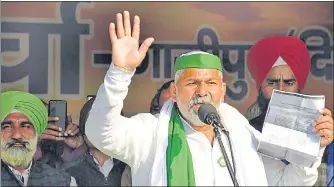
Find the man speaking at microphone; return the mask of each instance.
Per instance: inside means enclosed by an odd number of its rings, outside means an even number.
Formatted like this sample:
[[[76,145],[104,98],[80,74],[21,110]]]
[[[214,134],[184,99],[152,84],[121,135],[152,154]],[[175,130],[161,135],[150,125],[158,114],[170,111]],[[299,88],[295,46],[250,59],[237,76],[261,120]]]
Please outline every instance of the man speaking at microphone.
[[[235,181],[231,177],[217,139],[214,135],[214,130],[213,126],[203,123],[198,116],[198,110],[202,104],[211,104],[217,109],[222,124],[229,132],[231,144],[231,150],[225,133],[219,132],[230,163],[235,162],[233,169],[239,186],[268,186],[267,178],[262,160],[256,149],[258,141],[255,135],[256,131],[249,124],[246,118],[234,108],[224,103],[226,85],[222,80],[222,65],[218,57],[208,53],[197,51],[186,53],[177,58],[174,68],[175,81],[171,86],[171,99],[164,104],[158,117],[148,114],[139,114],[130,118],[122,117],[120,113],[123,107],[123,101],[127,94],[129,85],[136,69],[144,58],[149,47],[153,42],[153,38],[147,38],[139,48],[139,17],[135,15],[133,29],[131,27],[129,14],[126,10],[123,15],[117,13],[117,30],[112,22],[109,29],[112,47],[112,62],[102,84],[99,89],[97,95],[86,124],[86,134],[93,144],[104,153],[122,161],[128,164],[131,168],[133,176],[132,186],[233,186]],[[271,181],[271,183],[282,185],[280,181]],[[279,175],[293,175],[293,173],[283,173]]]

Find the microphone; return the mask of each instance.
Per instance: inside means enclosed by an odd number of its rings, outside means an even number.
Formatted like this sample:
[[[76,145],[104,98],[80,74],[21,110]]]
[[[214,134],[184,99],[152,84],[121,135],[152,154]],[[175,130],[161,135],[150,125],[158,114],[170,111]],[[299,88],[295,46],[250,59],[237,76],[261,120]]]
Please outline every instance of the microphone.
[[[218,113],[216,109],[213,105],[209,104],[202,104],[199,108],[198,113],[199,119],[204,123],[212,125],[214,128],[215,137],[219,140],[218,141],[221,151],[222,152],[232,181],[234,185],[235,186],[239,186],[239,185],[236,178],[236,170],[234,157],[230,139],[229,134],[229,133],[225,127],[221,124],[220,119]],[[228,141],[232,159],[232,164],[231,164],[229,159],[228,158],[225,148],[221,139],[221,135],[219,131],[219,129],[223,131],[224,132],[226,136]],[[233,168],[232,166],[233,163]]]
[[[209,104],[202,104],[199,109],[198,111],[199,119],[204,123],[211,125],[220,129],[225,132],[228,130],[221,124],[220,119],[218,113],[216,109],[213,105]]]

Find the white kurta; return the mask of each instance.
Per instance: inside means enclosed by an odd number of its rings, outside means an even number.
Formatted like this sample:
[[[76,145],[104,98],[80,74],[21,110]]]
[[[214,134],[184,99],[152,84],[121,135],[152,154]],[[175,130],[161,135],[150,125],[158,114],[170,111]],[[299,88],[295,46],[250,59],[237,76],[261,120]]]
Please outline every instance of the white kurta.
[[[182,121],[185,125],[185,130],[187,141],[189,145],[190,150],[193,155],[193,163],[194,167],[195,181],[197,186],[234,186],[230,178],[228,171],[225,166],[222,170],[218,162],[219,161],[224,161],[218,159],[222,156],[217,139],[216,138],[214,142],[212,147],[207,137],[202,133],[196,131],[183,120]]]
[[[150,185],[150,174],[156,153],[157,142],[156,141],[158,119],[154,116],[150,114],[139,114],[130,118],[122,117],[120,113],[123,107],[123,101],[126,97],[133,73],[124,72],[111,64],[103,83],[100,87],[86,123],[86,133],[91,142],[99,149],[106,154],[127,163],[131,167],[132,175],[133,185]],[[220,167],[218,160],[222,155],[219,148],[218,142],[215,142],[212,148],[206,137],[202,134],[193,130],[190,126],[185,125],[186,134],[188,143],[193,156],[196,185],[215,186],[231,186],[232,184],[227,168]],[[312,186],[317,180],[317,168],[320,164],[323,151],[322,150],[317,163],[311,168],[305,168],[290,164],[287,166],[279,160],[264,157],[263,160],[267,179],[269,185],[292,186],[290,185],[307,186]],[[247,128],[253,135],[254,142],[245,142],[245,146],[257,144],[260,136],[259,132],[249,125]],[[259,171],[261,176],[263,165],[258,168],[253,168],[255,173]],[[235,153],[236,158],[241,153]],[[252,160],[247,161],[252,163]],[[236,163],[238,171],[238,164]]]
[[[231,179],[227,168],[224,164],[224,160],[222,156],[223,156],[217,139],[214,140],[213,144],[212,146],[208,139],[203,133],[194,130],[190,125],[188,125],[186,121],[181,118],[185,128],[185,132],[187,140],[190,150],[192,154],[195,178],[196,186],[233,186],[233,183]],[[228,141],[225,136],[222,136],[222,141],[227,150],[229,150],[227,146],[228,146]],[[230,151],[226,151],[228,155],[231,161],[231,156]]]
[[[236,169],[236,176],[239,186],[266,186],[268,185],[264,167],[261,157],[256,150],[258,143],[253,132],[246,127],[250,127],[248,121],[234,108],[225,103],[221,103],[218,110],[222,123],[229,132],[232,148],[233,149]],[[213,148],[207,138],[201,133],[196,131],[183,120],[182,120],[186,136],[190,149],[194,163],[194,171],[196,184],[204,186],[230,186],[233,184],[227,168],[223,163],[225,160],[221,151],[217,139],[213,143]],[[160,112],[157,127],[157,133],[154,140],[156,142],[155,147],[155,156],[150,175],[150,186],[167,186],[166,152],[168,144],[168,130],[170,115],[174,102],[170,100],[165,103]],[[232,159],[229,144],[225,134],[221,133],[222,142],[226,151],[230,162],[232,163]]]

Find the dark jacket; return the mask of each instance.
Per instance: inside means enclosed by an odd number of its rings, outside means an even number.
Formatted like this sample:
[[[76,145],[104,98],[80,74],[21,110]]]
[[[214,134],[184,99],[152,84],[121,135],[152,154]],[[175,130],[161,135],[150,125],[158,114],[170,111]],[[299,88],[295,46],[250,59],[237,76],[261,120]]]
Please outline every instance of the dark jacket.
[[[114,166],[113,167],[108,176],[109,177],[105,177],[95,162],[93,156],[89,154],[86,154],[73,160],[68,162],[65,162],[62,169],[66,171],[68,173],[73,177],[74,177],[78,186],[121,186],[121,178],[124,170],[126,166],[126,164],[116,159],[113,159]]]
[[[33,161],[30,171],[28,182],[27,186],[60,186],[64,187],[66,186],[70,186],[71,178],[67,173],[57,169],[51,167],[46,164],[37,161]],[[17,178],[10,169],[7,164],[5,164],[1,159],[1,186],[23,186],[23,185]]]

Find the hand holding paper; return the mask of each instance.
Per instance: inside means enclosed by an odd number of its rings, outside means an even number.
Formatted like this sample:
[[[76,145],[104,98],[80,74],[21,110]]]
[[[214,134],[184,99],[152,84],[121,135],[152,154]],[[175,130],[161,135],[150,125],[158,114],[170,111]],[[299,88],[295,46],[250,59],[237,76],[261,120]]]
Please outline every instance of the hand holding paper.
[[[306,95],[275,90],[274,90],[269,104],[267,113],[265,118],[261,141],[258,147],[259,152],[265,155],[279,159],[284,159],[292,163],[303,166],[310,167],[315,163],[319,154],[320,146],[327,146],[333,139],[333,123],[328,110],[317,111],[324,108],[325,102],[325,97],[321,95],[317,96],[313,95]]]
[[[321,139],[320,146],[323,147],[324,147],[330,144],[333,140],[334,133],[333,130],[334,126],[331,111],[325,108],[323,109],[317,110],[324,116],[322,116],[318,119],[314,121],[313,125],[314,127],[314,131]]]

